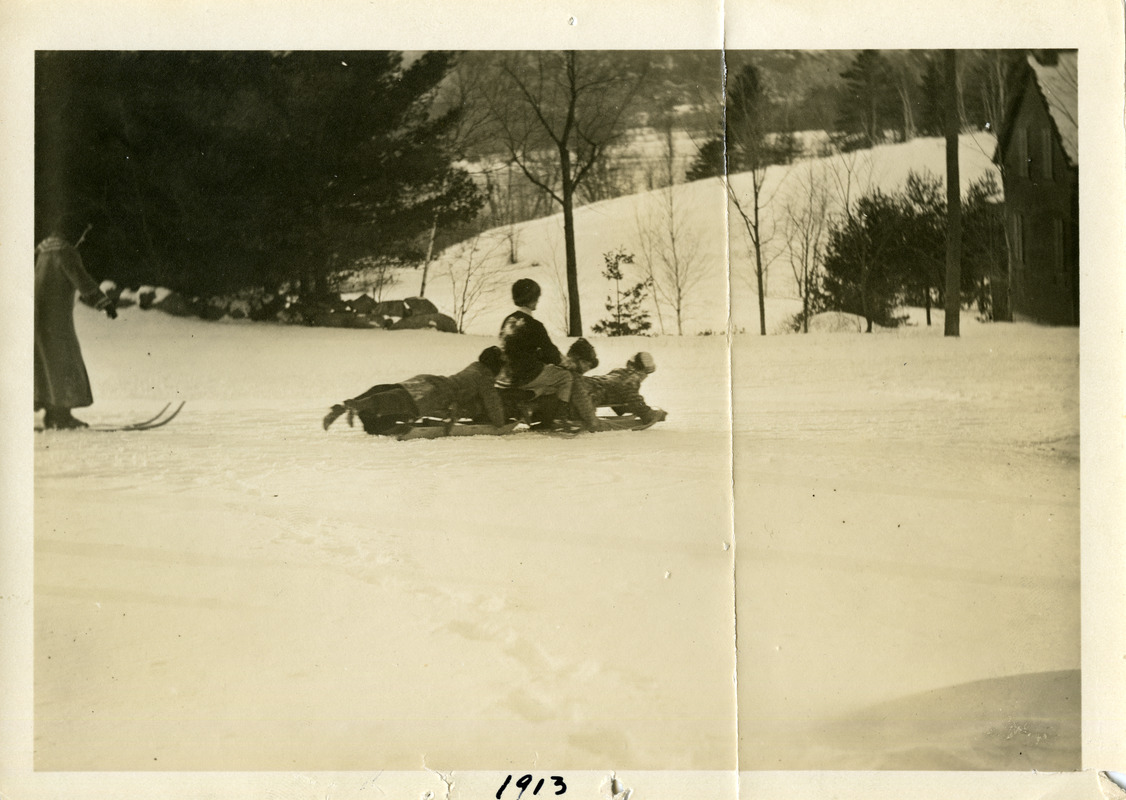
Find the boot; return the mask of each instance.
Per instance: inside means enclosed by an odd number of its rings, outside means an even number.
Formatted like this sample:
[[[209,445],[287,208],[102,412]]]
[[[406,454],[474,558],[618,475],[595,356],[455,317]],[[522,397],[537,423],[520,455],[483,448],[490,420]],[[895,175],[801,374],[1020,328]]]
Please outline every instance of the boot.
[[[326,432],[333,423],[348,410],[342,404],[334,404],[325,416],[323,420],[323,427]]]
[[[44,421],[44,429],[77,429],[89,427],[88,424],[72,416],[70,409],[57,407],[48,407],[45,412]]]
[[[570,408],[569,404],[561,400],[555,395],[542,395],[537,402],[537,413],[532,427],[536,430],[545,431],[567,431],[573,428],[568,419]]]

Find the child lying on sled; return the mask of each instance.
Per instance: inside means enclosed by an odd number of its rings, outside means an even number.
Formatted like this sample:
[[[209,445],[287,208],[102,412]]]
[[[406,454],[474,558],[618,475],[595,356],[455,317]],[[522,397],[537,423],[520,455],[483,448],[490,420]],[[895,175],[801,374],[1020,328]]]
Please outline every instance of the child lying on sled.
[[[638,352],[628,360],[623,368],[617,368],[604,375],[583,375],[575,380],[575,387],[572,393],[572,409],[589,429],[598,430],[591,424],[598,420],[593,411],[600,407],[609,407],[618,415],[632,414],[638,417],[643,424],[647,425],[667,418],[667,412],[649,406],[640,392],[640,384],[657,369],[652,355],[646,352]],[[575,393],[581,396],[576,403]]]
[[[597,417],[598,407],[610,407],[617,415],[634,414],[646,425],[667,418],[667,413],[660,409],[651,408],[640,393],[640,385],[655,369],[655,361],[649,353],[639,352],[629,359],[624,368],[615,369],[604,375],[584,375],[588,371],[597,367],[599,363],[595,349],[584,339],[578,339],[569,349],[561,364],[574,374],[570,404],[570,416],[589,431],[607,430],[613,428]]]
[[[417,375],[400,383],[375,385],[358,396],[333,405],[322,422],[326,431],[336,419],[347,413],[350,425],[354,416],[358,416],[365,431],[370,434],[387,434],[402,423],[409,423],[424,417],[445,420],[452,424],[463,418],[471,419],[476,423],[500,428],[505,422],[504,408],[494,383],[503,362],[503,353],[495,346],[483,350],[477,360],[452,376]]]

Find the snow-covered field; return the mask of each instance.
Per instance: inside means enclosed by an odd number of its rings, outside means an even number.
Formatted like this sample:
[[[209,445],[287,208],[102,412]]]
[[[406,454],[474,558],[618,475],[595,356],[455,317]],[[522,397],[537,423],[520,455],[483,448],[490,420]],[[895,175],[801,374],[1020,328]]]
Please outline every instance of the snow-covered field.
[[[376,383],[463,367],[492,337],[212,323],[126,308],[114,323],[81,306],[75,316],[97,402],[81,416],[92,422],[126,421],[182,398],[188,405],[172,425],[150,433],[45,432],[35,436],[35,765],[40,770],[269,770],[526,768],[534,763],[560,769],[964,768],[1074,769],[1079,751],[1078,331],[1022,325],[980,325],[964,317],[962,338],[943,339],[940,324],[872,335],[735,336],[730,353],[724,337],[595,339],[605,369],[646,348],[659,366],[645,386],[646,398],[670,412],[654,429],[558,439],[533,435],[405,442],[372,439],[340,422],[326,434],[319,425],[327,405]]]
[[[34,765],[41,770],[181,770],[526,769],[535,763],[557,769],[1073,769],[1079,766],[1079,331],[1020,324],[985,325],[964,314],[960,339],[942,338],[942,321],[873,334],[695,336],[697,331],[758,330],[748,248],[735,221],[727,243],[723,187],[713,179],[677,187],[677,200],[697,246],[701,276],[686,311],[686,336],[594,340],[606,370],[644,348],[659,364],[644,392],[670,419],[650,430],[547,439],[533,435],[399,442],[371,438],[339,421],[327,434],[319,425],[327,406],[377,383],[460,369],[493,340],[513,277],[535,276],[545,288],[540,315],[562,344],[562,241],[558,217],[519,225],[520,259],[511,266],[495,251],[494,289],[479,299],[467,336],[202,321],[127,308],[114,323],[81,306],[75,315],[97,402],[78,416],[97,423],[138,420],[170,401],[188,401],[180,418],[149,433],[48,432],[35,435]],[[585,326],[602,317],[601,253],[623,245],[637,252],[655,194],[587,206],[576,212]],[[857,182],[894,189],[912,168],[942,171],[941,141],[920,140],[879,150],[854,169]],[[798,305],[777,266],[767,283],[767,330],[776,331]],[[449,251],[435,264],[427,296],[450,312]],[[963,140],[964,181],[990,170],[987,145]],[[793,191],[795,171],[772,170],[774,197]]]
[[[1079,763],[1079,442],[1078,331],[1018,325],[979,325],[963,319],[960,340],[943,339],[941,315],[932,329],[917,327],[894,333],[736,338],[734,350],[734,432],[739,652],[740,764],[742,769],[1075,769]]]

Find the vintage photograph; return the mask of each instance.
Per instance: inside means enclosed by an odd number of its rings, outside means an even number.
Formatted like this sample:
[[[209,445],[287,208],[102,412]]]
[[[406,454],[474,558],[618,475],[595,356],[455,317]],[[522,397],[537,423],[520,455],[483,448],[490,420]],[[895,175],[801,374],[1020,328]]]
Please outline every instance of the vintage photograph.
[[[34,501],[34,769],[45,771],[276,771],[605,769],[660,770],[1076,770],[1080,768],[1079,50],[1009,48],[942,50],[37,50],[35,61]]]

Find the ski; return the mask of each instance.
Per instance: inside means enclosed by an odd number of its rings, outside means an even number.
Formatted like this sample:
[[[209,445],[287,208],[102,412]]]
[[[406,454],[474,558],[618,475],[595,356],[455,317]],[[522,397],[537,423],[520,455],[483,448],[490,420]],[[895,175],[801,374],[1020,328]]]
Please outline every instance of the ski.
[[[152,423],[158,419],[171,407],[171,403],[168,403],[152,417],[146,420],[132,424],[128,427],[140,427]]]
[[[130,429],[135,430],[150,430],[164,426],[171,422],[180,412],[184,406],[186,401],[182,401],[171,413],[155,422],[151,421]]]
[[[177,416],[185,405],[183,400],[170,414],[164,415],[173,404],[169,403],[154,416],[148,419],[139,422],[122,425],[99,425],[89,426],[88,430],[100,432],[141,431],[155,429],[168,424]]]

